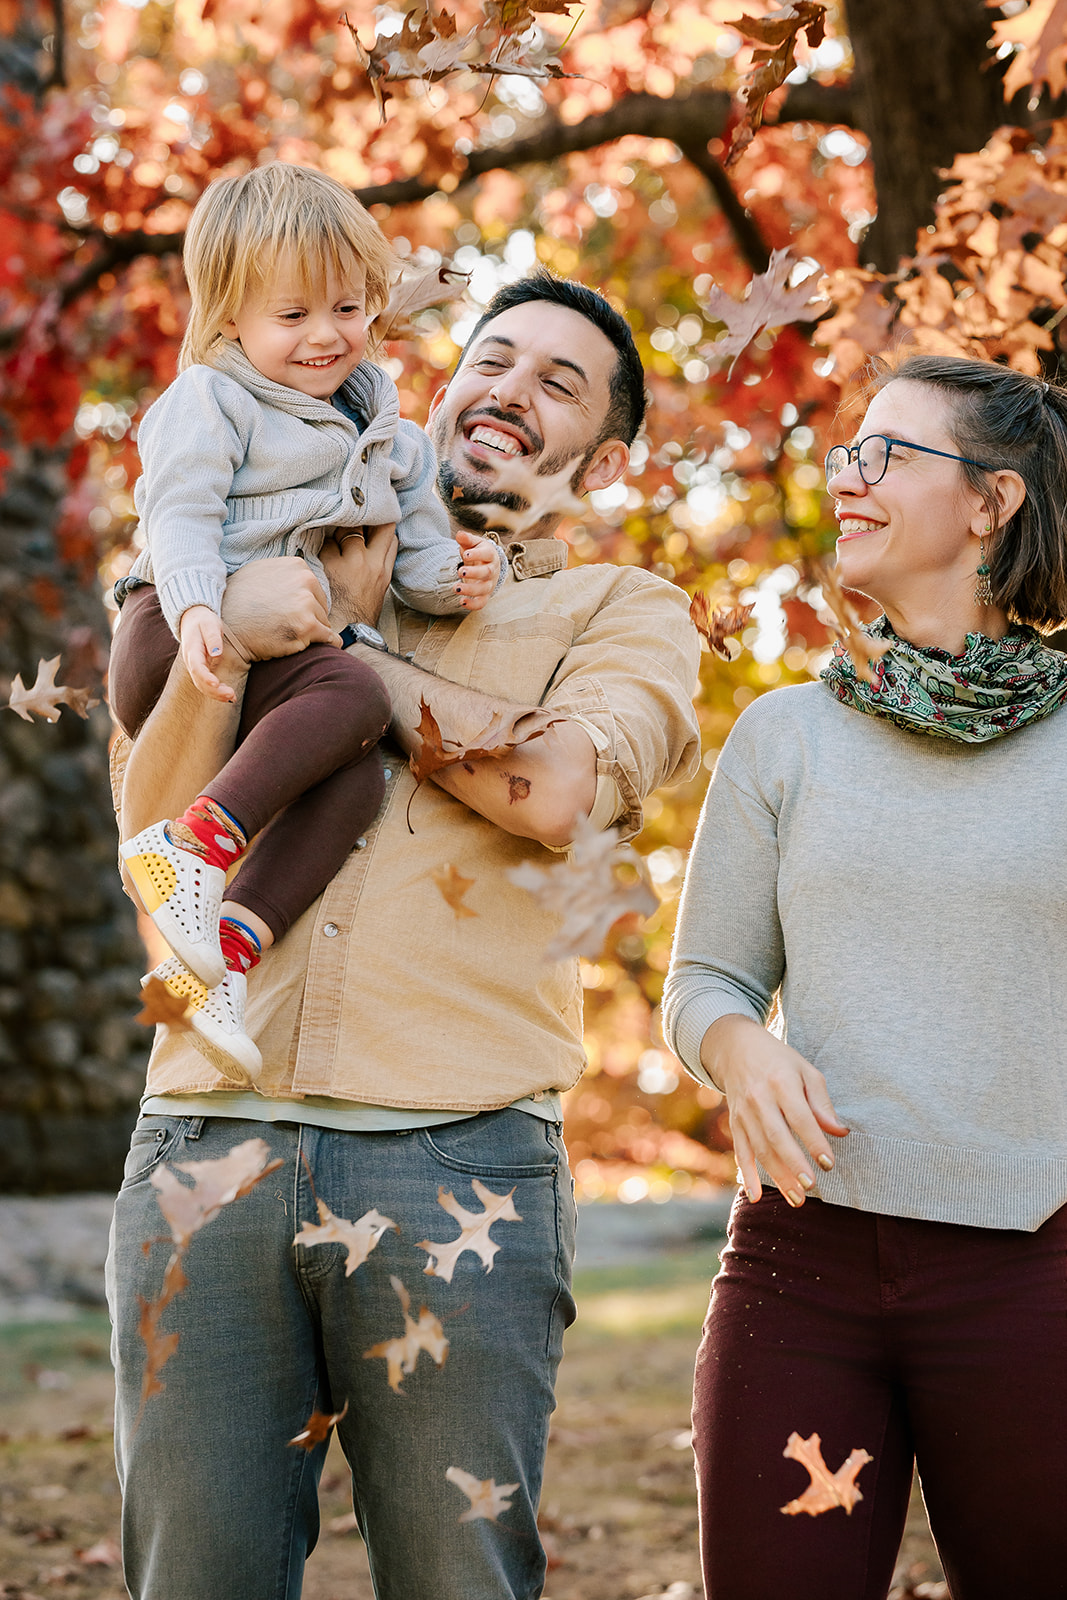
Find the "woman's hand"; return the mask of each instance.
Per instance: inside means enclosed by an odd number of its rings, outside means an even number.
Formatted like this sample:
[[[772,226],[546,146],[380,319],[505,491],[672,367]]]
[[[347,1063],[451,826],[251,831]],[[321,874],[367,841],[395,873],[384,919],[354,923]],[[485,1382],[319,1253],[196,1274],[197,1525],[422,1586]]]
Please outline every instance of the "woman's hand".
[[[376,627],[391,578],[398,545],[395,524],[390,523],[356,530],[337,530],[335,541],[327,540],[319,554],[330,584],[332,599],[331,617],[344,623],[365,623]]]
[[[722,1085],[727,1098],[735,1154],[744,1189],[751,1200],[759,1200],[762,1190],[756,1163],[760,1163],[786,1199],[794,1206],[802,1206],[805,1192],[814,1186],[815,1179],[801,1142],[824,1171],[833,1168],[834,1156],[825,1134],[841,1138],[849,1132],[834,1110],[822,1072],[752,1019],[737,1014],[721,1017],[706,1031],[701,1046],[701,1062],[714,1081]]]

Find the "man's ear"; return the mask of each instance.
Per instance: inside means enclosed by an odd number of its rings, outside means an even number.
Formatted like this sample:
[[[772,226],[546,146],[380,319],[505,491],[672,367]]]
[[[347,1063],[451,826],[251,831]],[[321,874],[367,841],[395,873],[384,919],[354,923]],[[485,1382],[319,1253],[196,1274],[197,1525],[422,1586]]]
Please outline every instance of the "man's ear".
[[[608,487],[622,477],[629,465],[630,453],[628,446],[620,440],[607,440],[599,446],[584,474],[581,489],[583,493]]]
[[[447,390],[447,382],[435,393],[430,403],[427,416],[427,423],[432,421],[443,400]]]

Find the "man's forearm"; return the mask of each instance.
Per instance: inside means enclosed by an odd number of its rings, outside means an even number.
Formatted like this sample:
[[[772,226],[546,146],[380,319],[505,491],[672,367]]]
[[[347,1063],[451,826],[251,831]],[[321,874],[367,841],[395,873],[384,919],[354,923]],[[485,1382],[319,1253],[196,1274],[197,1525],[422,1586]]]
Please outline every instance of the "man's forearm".
[[[475,811],[511,833],[558,847],[571,841],[577,818],[590,812],[596,793],[596,752],[588,733],[578,724],[563,718],[540,736],[519,744],[504,757],[489,759],[444,768],[433,774],[433,781]],[[445,739],[476,747],[481,733],[502,716],[513,716],[520,737],[526,718],[532,728],[540,717],[539,708],[520,705],[473,690],[428,673],[406,661],[359,644],[349,651],[379,674],[390,695],[393,709],[391,732],[406,753],[418,752],[422,700],[429,706]]]

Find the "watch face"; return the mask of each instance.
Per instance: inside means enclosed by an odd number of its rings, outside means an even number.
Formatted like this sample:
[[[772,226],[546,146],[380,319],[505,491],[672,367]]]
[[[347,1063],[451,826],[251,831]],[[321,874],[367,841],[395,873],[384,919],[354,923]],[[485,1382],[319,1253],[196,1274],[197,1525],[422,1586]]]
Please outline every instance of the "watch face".
[[[368,624],[361,623],[356,626],[355,632],[358,639],[362,642],[377,649],[385,649],[385,641],[380,632]]]

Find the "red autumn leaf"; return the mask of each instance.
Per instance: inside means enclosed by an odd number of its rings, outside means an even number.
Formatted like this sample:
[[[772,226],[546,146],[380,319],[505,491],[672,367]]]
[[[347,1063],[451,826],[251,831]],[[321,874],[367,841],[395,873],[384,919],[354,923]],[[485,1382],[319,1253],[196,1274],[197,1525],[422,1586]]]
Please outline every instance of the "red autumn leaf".
[[[732,655],[726,644],[727,638],[741,632],[747,625],[754,609],[753,605],[711,608],[706,595],[698,591],[692,598],[689,611],[690,617],[698,631],[707,641],[711,649],[724,660],[731,661]]]
[[[338,1413],[328,1414],[316,1411],[311,1414],[301,1431],[286,1443],[290,1447],[298,1447],[310,1452],[327,1438],[331,1430],[348,1412],[348,1400]]]
[[[462,876],[452,863],[432,871],[433,880],[446,903],[453,911],[458,919],[474,917],[479,914],[464,903],[464,897],[476,880]]]
[[[865,1449],[854,1449],[836,1472],[831,1473],[822,1457],[820,1436],[815,1432],[806,1440],[795,1431],[790,1435],[783,1456],[796,1460],[809,1471],[811,1482],[801,1495],[780,1508],[783,1514],[796,1515],[805,1513],[813,1517],[840,1506],[849,1516],[853,1507],[863,1497],[855,1482],[861,1468],[874,1459]]]

